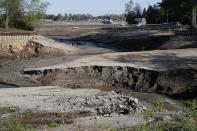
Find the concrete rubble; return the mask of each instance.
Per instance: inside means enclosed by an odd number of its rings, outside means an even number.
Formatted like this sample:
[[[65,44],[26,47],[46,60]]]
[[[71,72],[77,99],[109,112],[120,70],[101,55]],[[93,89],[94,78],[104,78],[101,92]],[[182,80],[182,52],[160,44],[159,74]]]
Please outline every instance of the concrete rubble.
[[[84,96],[80,96],[68,97],[64,96],[60,98],[56,101],[59,105],[64,105],[64,109],[71,110],[88,110],[93,109],[96,113],[97,115],[102,117],[107,116],[111,116],[114,114],[123,115],[127,115],[131,113],[142,112],[147,108],[145,107],[139,103],[137,98],[135,98],[127,96],[118,95],[117,93],[113,92],[96,92],[98,93],[93,96],[86,97]]]

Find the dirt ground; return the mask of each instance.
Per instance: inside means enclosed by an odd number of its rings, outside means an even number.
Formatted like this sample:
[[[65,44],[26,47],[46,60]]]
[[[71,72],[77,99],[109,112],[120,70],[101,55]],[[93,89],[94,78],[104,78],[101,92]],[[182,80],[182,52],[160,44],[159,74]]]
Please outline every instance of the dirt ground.
[[[118,27],[114,25],[107,25],[95,24],[97,25],[77,24],[54,23],[46,24],[42,28],[36,29],[38,33],[63,44],[71,41],[76,43],[73,48],[79,51],[69,56],[54,57],[48,58],[43,57],[33,58],[22,58],[0,57],[0,115],[1,113],[0,121],[3,122],[18,117],[24,122],[31,124],[37,130],[83,130],[87,129],[94,130],[101,127],[104,128],[129,128],[137,125],[146,124],[155,120],[169,120],[181,112],[182,106],[179,101],[168,96],[176,92],[182,95],[195,94],[197,85],[196,69],[197,65],[196,48],[197,46],[196,35],[189,35],[186,33],[179,34],[160,29],[157,27],[148,26],[140,28],[132,26]],[[164,106],[160,112],[155,111],[154,103],[160,100],[163,102]],[[76,45],[79,41],[96,43],[104,46],[92,46]],[[153,111],[155,114],[153,118],[147,120],[145,112],[146,109]],[[52,129],[48,128],[50,121],[55,121],[59,125]],[[9,109],[8,112],[4,112],[4,108]],[[54,41],[53,47],[56,46]],[[69,49],[69,46],[64,47]],[[100,109],[99,107],[105,107]]]
[[[153,107],[154,100],[150,99],[144,100],[142,96],[153,95],[151,96],[158,99],[162,99],[165,104],[161,112],[156,113],[155,116],[156,118],[165,119],[172,119],[172,117],[178,115],[181,111],[181,105],[176,101],[161,95],[141,93],[137,93],[131,92],[126,94],[113,91],[106,92],[95,89],[70,89],[62,87],[48,86],[46,87],[39,87],[17,88],[1,89],[0,96],[1,109],[4,108],[10,109],[6,112],[2,112],[1,122],[5,121],[6,116],[8,120],[14,117],[19,117],[23,121],[31,125],[38,130],[48,130],[47,124],[51,121],[58,123],[58,127],[54,128],[54,130],[69,130],[67,129],[76,130],[76,128],[96,130],[95,129],[99,127],[100,128],[130,128],[138,125],[142,125],[147,123],[154,119],[146,119],[144,112],[147,108],[154,111],[154,105]],[[139,97],[140,99],[134,98]],[[73,123],[75,125],[73,128]],[[135,94],[135,97],[132,95]]]
[[[58,41],[86,41],[96,43],[100,43],[104,45],[107,45],[120,49],[127,51],[134,51],[159,50],[177,49],[196,48],[197,46],[197,40],[196,33],[190,33],[189,31],[179,32],[174,31],[170,31],[167,29],[162,29],[158,26],[148,26],[142,27],[128,26],[120,27],[112,25],[75,25],[59,24],[61,25],[55,24],[49,24],[51,25],[46,25],[42,28],[38,29],[37,30],[38,33],[47,37],[50,38],[54,39]]]

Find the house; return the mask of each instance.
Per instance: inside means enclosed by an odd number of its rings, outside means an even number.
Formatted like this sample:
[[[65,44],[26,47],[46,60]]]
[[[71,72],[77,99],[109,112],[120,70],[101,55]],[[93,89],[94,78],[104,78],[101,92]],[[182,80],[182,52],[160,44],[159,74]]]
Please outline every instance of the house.
[[[146,19],[144,18],[135,18],[135,20],[134,20],[137,25],[137,26],[146,25]]]

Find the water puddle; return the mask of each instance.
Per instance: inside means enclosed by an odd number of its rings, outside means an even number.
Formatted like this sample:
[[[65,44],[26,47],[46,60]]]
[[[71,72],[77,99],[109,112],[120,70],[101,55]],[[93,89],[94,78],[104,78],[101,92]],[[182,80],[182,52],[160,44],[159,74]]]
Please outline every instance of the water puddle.
[[[96,47],[105,48],[109,48],[109,46],[102,44],[89,42],[75,41],[62,41],[63,43],[74,46],[85,46]]]

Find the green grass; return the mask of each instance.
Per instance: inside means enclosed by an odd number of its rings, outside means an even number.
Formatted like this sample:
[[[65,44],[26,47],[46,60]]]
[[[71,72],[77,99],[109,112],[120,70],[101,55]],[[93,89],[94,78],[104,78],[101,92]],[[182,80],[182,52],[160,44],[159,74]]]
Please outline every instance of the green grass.
[[[187,105],[192,109],[197,109],[197,102],[194,98],[194,100],[190,101],[187,102]]]
[[[146,119],[149,120],[153,118],[154,117],[154,113],[152,111],[148,110],[147,109],[144,113]]]
[[[51,121],[48,126],[48,128],[53,128],[57,126],[57,123],[53,121]]]
[[[148,125],[139,126],[132,129],[134,130],[131,131],[197,131],[197,102],[196,100],[192,100],[192,101],[183,102],[183,101],[180,103],[185,103],[184,109],[181,114],[174,118],[170,121],[161,121],[152,123]],[[161,108],[163,104],[162,104],[163,102],[159,101],[155,103],[156,108],[160,109],[160,106]]]
[[[28,125],[29,124],[23,124],[17,117],[16,119],[8,120],[10,121],[0,123],[0,130],[3,131],[33,131],[35,130]]]
[[[163,121],[154,123],[149,125],[143,126],[139,126],[134,129],[134,131],[197,131],[197,121],[190,115],[182,114],[184,115],[179,116],[175,118],[171,121]]]
[[[163,110],[164,108],[164,101],[160,99],[158,100],[157,101],[153,103],[154,109],[156,112],[159,112]]]
[[[190,28],[190,25],[181,25],[181,28]]]

